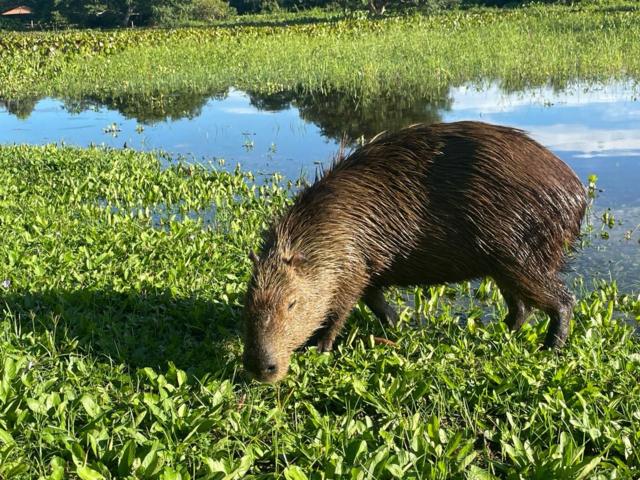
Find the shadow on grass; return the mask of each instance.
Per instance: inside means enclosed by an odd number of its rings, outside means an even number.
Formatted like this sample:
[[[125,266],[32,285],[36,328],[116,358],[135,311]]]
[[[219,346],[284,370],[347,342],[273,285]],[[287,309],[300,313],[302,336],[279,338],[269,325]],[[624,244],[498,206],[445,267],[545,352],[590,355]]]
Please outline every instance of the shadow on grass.
[[[341,12],[328,15],[298,15],[287,18],[276,15],[270,17],[258,18],[250,14],[244,19],[242,14],[227,20],[222,20],[211,24],[193,23],[187,23],[179,25],[156,26],[142,25],[134,28],[117,26],[83,25],[74,25],[74,29],[108,32],[146,30],[150,29],[163,30],[173,30],[183,28],[197,29],[259,27],[280,27],[334,23],[342,21],[349,18],[348,14]],[[32,28],[30,24],[17,22],[12,24],[6,23],[0,26],[0,32],[55,31],[65,31],[64,27],[48,23],[36,23]]]
[[[122,293],[105,290],[81,290],[69,291],[59,290],[6,293],[0,297],[0,309],[12,312],[23,332],[33,330],[36,334],[53,331],[57,343],[64,344],[75,338],[83,351],[97,357],[104,356],[133,368],[151,367],[164,370],[171,361],[178,368],[198,376],[208,373],[217,378],[234,380],[241,377],[240,354],[240,338],[241,332],[240,309],[225,302],[217,303],[197,297],[177,297],[169,292],[141,293]]]
[[[324,17],[311,15],[297,16],[293,18],[266,18],[262,19],[250,18],[244,19],[239,15],[235,20],[217,23],[213,26],[219,28],[254,27],[261,27],[268,28],[307,25],[328,24],[338,23],[349,18],[347,14],[337,14]],[[210,28],[212,27],[206,26],[200,28]]]

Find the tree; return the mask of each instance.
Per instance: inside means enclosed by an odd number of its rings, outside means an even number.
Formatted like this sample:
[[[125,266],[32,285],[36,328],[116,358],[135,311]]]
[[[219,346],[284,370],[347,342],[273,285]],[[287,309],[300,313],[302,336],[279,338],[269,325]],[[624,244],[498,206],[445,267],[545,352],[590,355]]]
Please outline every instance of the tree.
[[[223,0],[192,0],[190,16],[195,20],[207,20],[209,21],[224,18],[234,13],[234,11],[227,1]]]
[[[56,4],[54,9],[57,13],[71,22],[82,25],[110,27],[119,26],[128,26],[133,22],[139,25],[146,25],[152,22],[156,10],[164,8],[177,8],[184,3],[177,0],[53,0]]]

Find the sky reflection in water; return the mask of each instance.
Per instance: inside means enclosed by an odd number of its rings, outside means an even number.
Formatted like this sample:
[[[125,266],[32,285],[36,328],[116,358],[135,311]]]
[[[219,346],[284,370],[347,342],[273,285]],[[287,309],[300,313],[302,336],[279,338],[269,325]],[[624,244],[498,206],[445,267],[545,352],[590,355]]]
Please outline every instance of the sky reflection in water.
[[[576,269],[589,278],[615,278],[623,289],[640,291],[640,228],[626,241],[625,233],[640,224],[640,103],[636,99],[637,87],[625,84],[593,86],[576,85],[565,90],[538,89],[521,92],[504,92],[495,83],[481,88],[469,86],[453,88],[437,99],[388,98],[367,106],[340,94],[313,95],[281,94],[265,96],[232,90],[208,95],[187,94],[172,98],[167,105],[144,99],[109,99],[76,101],[49,99],[18,103],[0,100],[0,142],[38,144],[60,142],[76,145],[102,144],[118,148],[124,146],[144,150],[158,149],[197,160],[222,157],[230,168],[239,163],[246,169],[267,173],[277,171],[293,178],[303,173],[313,176],[317,162],[329,162],[344,131],[352,138],[371,136],[384,128],[392,130],[416,122],[475,120],[514,126],[525,130],[571,165],[584,182],[591,173],[599,176],[598,186],[603,190],[596,203],[594,226],[599,231],[601,227],[600,216],[607,207],[622,224],[611,230],[609,241],[598,240],[575,261]],[[112,124],[117,132],[107,133]]]

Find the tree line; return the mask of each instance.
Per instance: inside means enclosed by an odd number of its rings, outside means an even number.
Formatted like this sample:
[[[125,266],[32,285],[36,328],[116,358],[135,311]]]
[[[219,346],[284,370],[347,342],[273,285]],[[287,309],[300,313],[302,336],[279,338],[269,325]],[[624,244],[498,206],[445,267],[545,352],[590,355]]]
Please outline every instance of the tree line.
[[[362,10],[379,15],[389,11],[411,9],[437,9],[479,4],[497,6],[505,6],[523,3],[523,0],[21,0],[0,0],[0,12],[19,6],[28,6],[34,11],[29,19],[44,24],[62,26],[110,27],[127,26],[172,25],[183,25],[191,23],[201,23],[226,18],[233,15],[249,13],[270,12],[281,10],[303,10],[311,8],[331,8],[351,11]]]
[[[227,0],[21,0],[0,0],[0,11],[4,11],[17,6],[26,6],[32,9],[33,13],[29,19],[41,23],[63,26],[67,25],[93,27],[142,26],[184,23],[195,21],[205,22],[226,17],[236,13]]]

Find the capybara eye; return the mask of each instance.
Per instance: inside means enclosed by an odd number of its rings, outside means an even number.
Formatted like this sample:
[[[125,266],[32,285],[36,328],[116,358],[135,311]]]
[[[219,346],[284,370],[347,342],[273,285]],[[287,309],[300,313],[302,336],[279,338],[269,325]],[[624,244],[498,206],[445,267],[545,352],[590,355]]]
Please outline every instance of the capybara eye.
[[[298,300],[295,300],[291,302],[288,307],[288,310],[290,310],[296,305],[297,301]]]

